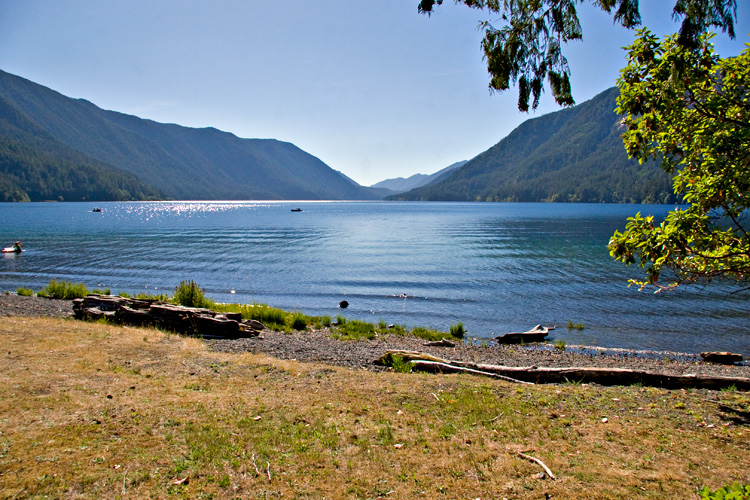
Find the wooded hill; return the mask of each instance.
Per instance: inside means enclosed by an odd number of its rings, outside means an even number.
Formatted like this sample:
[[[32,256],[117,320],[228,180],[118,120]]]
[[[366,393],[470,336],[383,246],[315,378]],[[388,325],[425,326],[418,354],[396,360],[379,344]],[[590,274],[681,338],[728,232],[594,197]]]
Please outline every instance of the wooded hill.
[[[677,201],[672,189],[671,178],[653,161],[639,166],[637,161],[628,159],[620,135],[622,131],[618,115],[614,112],[618,90],[611,88],[582,104],[526,121],[493,147],[473,159],[442,181],[387,198],[392,200],[457,201],[483,201],[649,203],[673,203]]]
[[[55,139],[28,119],[22,112],[0,96],[0,201],[40,201],[51,200],[62,201],[149,200],[166,198],[165,194],[139,180],[136,176],[78,152]]]
[[[195,129],[172,124],[163,124],[116,112],[103,110],[88,101],[70,98],[28,80],[0,71],[0,166],[0,199],[16,200],[31,199],[139,199],[162,198],[206,200],[285,199],[380,199],[382,192],[362,186],[292,144],[270,139],[241,139],[232,134],[212,128]]]

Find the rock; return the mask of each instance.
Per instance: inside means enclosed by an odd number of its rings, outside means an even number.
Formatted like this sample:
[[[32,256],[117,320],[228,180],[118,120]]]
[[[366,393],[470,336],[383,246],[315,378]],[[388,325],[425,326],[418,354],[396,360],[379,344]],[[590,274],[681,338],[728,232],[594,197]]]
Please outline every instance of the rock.
[[[349,305],[348,301],[344,300],[343,300],[339,303],[339,307],[343,309],[347,308]]]
[[[723,351],[724,352],[714,351],[712,352],[703,352],[700,354],[704,361],[708,363],[713,363],[731,365],[737,362],[743,361],[743,356],[740,354]]]

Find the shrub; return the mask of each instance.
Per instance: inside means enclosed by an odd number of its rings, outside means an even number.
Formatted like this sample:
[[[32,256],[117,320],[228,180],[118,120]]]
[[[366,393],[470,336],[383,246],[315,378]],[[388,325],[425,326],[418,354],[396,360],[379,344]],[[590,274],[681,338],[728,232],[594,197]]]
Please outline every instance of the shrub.
[[[722,487],[715,491],[711,491],[708,487],[704,487],[701,491],[701,500],[750,500],[750,484],[744,486],[735,481],[732,485],[728,486]]]
[[[460,322],[458,323],[450,326],[449,332],[452,337],[460,339],[464,338],[464,336],[466,332],[462,323]]]
[[[17,295],[22,296],[33,296],[33,289],[19,288],[16,291]]]
[[[213,302],[205,297],[204,292],[194,281],[190,280],[191,281],[181,281],[179,285],[176,287],[173,299],[174,302],[183,306],[188,307],[209,308],[213,306]]]
[[[389,361],[391,367],[395,372],[404,373],[410,373],[413,369],[415,365],[415,362],[405,360],[402,356],[395,355],[391,356]]]
[[[82,283],[73,284],[65,281],[61,281],[51,280],[48,285],[37,293],[37,296],[54,299],[71,300],[78,298],[83,298],[89,294],[88,288]]]
[[[94,294],[105,295],[111,295],[111,290],[109,289],[105,289],[101,290],[99,289],[95,289],[90,292]]]
[[[568,329],[570,330],[572,329],[581,330],[585,329],[585,326],[583,324],[579,323],[574,323],[571,321],[569,321],[568,324]]]
[[[565,340],[559,339],[554,342],[553,345],[555,349],[560,351],[564,351],[566,347],[566,343]]]
[[[290,321],[290,325],[293,330],[305,330],[307,327],[307,317],[301,313],[297,312],[291,316]]]

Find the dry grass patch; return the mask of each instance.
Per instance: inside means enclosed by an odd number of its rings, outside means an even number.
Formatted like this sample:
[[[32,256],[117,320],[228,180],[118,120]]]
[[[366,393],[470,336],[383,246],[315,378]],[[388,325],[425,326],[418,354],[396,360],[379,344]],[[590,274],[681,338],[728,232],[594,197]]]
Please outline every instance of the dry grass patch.
[[[477,498],[696,498],[695,489],[705,484],[715,488],[736,480],[747,481],[750,468],[750,399],[746,393],[666,390],[636,387],[608,388],[570,384],[561,386],[520,386],[472,377],[368,372],[278,360],[261,355],[212,353],[202,342],[157,331],[53,319],[0,318],[0,497],[5,498]],[[542,460],[559,479],[540,478],[541,467],[516,456],[521,451]]]

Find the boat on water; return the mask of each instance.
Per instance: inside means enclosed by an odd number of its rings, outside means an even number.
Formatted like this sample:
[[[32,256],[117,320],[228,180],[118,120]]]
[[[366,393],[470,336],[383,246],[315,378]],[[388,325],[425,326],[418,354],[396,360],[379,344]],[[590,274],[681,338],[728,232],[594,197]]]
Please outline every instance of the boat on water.
[[[290,210],[293,212],[302,212],[302,209],[300,208],[295,208]]]
[[[10,247],[8,247],[2,248],[1,252],[4,253],[20,253],[23,251],[21,243],[17,241]]]
[[[95,208],[91,211],[94,212],[102,212],[102,209],[100,208]]]

